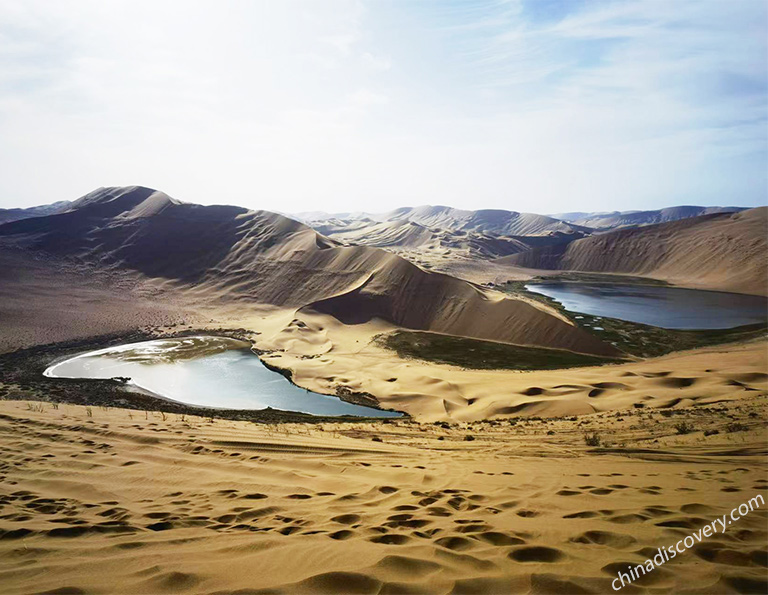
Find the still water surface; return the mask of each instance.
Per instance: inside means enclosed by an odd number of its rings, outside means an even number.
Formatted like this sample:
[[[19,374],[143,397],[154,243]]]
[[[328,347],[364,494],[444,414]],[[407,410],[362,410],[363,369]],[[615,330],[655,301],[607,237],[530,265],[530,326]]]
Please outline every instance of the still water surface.
[[[44,372],[48,377],[106,379],[117,377],[130,377],[130,383],[164,397],[191,405],[237,409],[262,409],[267,407],[326,416],[396,417],[401,414],[347,403],[335,397],[309,392],[294,385],[281,375],[266,368],[245,342],[229,338],[202,336],[155,340],[112,347],[83,354],[51,366]]]
[[[569,311],[613,318],[670,329],[722,329],[762,322],[768,320],[768,301],[765,297],[721,292],[697,290],[663,286],[646,286],[625,284],[549,283],[525,285],[528,290],[548,296],[559,302]]]

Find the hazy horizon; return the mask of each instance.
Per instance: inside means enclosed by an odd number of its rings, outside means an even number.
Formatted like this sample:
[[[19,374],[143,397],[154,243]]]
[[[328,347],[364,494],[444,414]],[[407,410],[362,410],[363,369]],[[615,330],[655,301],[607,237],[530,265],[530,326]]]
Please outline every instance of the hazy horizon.
[[[0,1],[0,131],[0,208],[26,207],[77,198],[100,186],[142,184],[187,202],[229,204],[283,212],[384,212],[404,205],[445,204],[464,209],[489,208],[541,213],[647,210],[677,205],[758,206],[766,204],[768,189],[766,3],[762,1],[718,2],[638,0],[516,0],[416,3],[365,1],[256,3],[235,1],[215,5],[191,0],[180,11],[174,2],[102,2],[87,0],[65,3]]]
[[[364,214],[375,215],[383,215],[396,210],[405,209],[432,208],[445,208],[470,211],[502,210],[516,212],[515,208],[488,208],[481,206],[470,208],[457,207],[453,205],[438,203],[430,204],[426,203],[418,204],[402,204],[395,207],[382,210],[375,209],[336,211],[331,212],[323,209],[314,209],[299,211],[286,211],[274,208],[248,207],[243,204],[231,202],[210,202],[193,204],[199,204],[253,208],[257,210],[266,210],[292,217],[300,217],[312,214],[324,214],[330,216]],[[715,204],[711,205],[695,204],[670,204],[665,206],[652,209],[617,209],[597,211],[586,211],[582,210],[562,211],[557,213],[531,210],[518,212],[529,213],[552,217],[569,214],[580,213],[595,215],[617,213],[628,213],[659,210],[670,208],[691,207],[730,208],[756,208],[763,205],[757,205],[757,207],[734,204]],[[27,208],[48,206],[57,202],[72,202],[90,193],[68,199],[64,199],[50,203],[43,203],[21,206],[0,206],[0,210],[7,209]],[[184,202],[193,202],[168,194],[171,198]],[[153,191],[165,192],[160,188],[152,188]],[[134,186],[141,187],[140,183],[126,186]],[[91,192],[98,190],[100,188],[94,188]]]

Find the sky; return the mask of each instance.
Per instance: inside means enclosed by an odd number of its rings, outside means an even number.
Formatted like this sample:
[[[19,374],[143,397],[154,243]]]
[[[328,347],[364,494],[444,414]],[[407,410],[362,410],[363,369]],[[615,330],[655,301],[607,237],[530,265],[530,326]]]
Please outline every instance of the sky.
[[[768,3],[763,0],[527,0],[472,1],[380,0],[169,1],[71,0],[66,2],[0,0],[0,207],[18,207],[73,199],[101,186],[141,185],[159,189],[182,201],[292,212],[381,212],[404,205],[439,204],[471,209],[492,208],[543,213],[651,209],[680,204],[757,206],[768,204]]]

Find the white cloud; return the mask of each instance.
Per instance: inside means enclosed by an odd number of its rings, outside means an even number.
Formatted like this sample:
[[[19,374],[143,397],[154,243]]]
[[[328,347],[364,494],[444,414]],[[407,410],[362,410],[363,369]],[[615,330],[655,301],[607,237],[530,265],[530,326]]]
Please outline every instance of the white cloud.
[[[361,62],[371,69],[379,71],[386,71],[392,69],[392,63],[389,58],[381,56],[376,56],[368,52],[364,52],[360,58]]]
[[[380,210],[405,204],[428,203],[541,211],[630,209],[682,203],[757,204],[766,199],[766,7],[760,0],[735,3],[634,1],[599,3],[557,19],[527,20],[521,2],[464,4],[329,2],[209,2],[77,1],[62,3],[2,0],[0,14],[0,207],[73,199],[99,185],[144,184],[162,189],[185,201],[233,203],[282,210]]]

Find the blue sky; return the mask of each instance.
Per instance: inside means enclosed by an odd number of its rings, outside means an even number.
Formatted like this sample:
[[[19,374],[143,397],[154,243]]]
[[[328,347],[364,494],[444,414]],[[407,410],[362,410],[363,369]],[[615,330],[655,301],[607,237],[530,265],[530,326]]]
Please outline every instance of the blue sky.
[[[431,204],[541,212],[644,209],[680,204],[760,206],[768,201],[768,14],[765,0],[636,0],[380,1],[352,0],[253,2],[78,0],[59,2],[0,0],[0,207],[25,206],[75,198],[98,186],[138,184],[159,188],[184,201],[229,204],[284,211],[381,211],[404,205]]]

